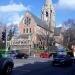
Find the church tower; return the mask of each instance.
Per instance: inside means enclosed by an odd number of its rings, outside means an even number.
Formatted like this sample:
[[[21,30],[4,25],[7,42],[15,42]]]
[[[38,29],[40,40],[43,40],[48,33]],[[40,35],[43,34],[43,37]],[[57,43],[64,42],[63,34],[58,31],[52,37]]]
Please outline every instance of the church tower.
[[[55,10],[52,3],[52,0],[46,0],[44,5],[42,9],[41,18],[44,22],[45,21],[50,29],[51,32],[54,33],[55,27]]]

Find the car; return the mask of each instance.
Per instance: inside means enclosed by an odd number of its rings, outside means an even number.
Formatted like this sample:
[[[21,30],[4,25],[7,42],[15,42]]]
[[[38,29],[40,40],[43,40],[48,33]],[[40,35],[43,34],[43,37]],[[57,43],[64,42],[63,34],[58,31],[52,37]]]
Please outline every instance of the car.
[[[23,53],[19,50],[10,50],[9,54],[10,52],[10,57],[14,59],[15,58],[16,59],[20,59],[25,58],[26,59],[30,56],[28,54],[24,53]]]
[[[17,50],[10,50],[9,53],[11,58],[14,58],[12,59],[16,58],[16,56],[18,52]]]
[[[49,54],[47,53],[40,53],[40,57],[43,58],[49,58]]]
[[[75,65],[75,57],[72,57],[73,62]]]
[[[55,55],[57,56],[53,57],[52,65],[55,66],[59,65],[62,66],[68,66],[73,64],[73,61],[71,57],[67,55]]]
[[[0,54],[0,75],[10,75],[13,69],[14,64],[12,59],[11,58],[3,57],[1,53]]]
[[[28,54],[22,53],[17,53],[16,56],[17,59],[22,59],[22,58],[26,59],[30,56]]]

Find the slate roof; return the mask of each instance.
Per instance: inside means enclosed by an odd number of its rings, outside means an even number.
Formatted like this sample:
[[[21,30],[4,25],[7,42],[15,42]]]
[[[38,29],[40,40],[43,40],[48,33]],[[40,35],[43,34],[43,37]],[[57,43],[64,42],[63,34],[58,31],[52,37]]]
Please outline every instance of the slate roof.
[[[24,39],[28,39],[29,35],[30,34],[19,34],[15,36],[12,38],[20,39],[20,38]]]
[[[26,11],[26,13],[29,13],[34,19],[38,26],[39,26],[47,30],[49,30],[48,24],[47,23],[36,16],[29,11]]]
[[[56,36],[60,35],[61,29],[61,27],[56,27],[55,30],[55,34]]]

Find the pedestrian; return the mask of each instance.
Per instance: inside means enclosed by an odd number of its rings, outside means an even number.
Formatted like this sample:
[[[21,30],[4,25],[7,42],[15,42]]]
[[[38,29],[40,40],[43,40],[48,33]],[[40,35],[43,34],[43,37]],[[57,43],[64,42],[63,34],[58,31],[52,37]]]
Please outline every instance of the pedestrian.
[[[35,57],[35,52],[34,54],[34,59]]]

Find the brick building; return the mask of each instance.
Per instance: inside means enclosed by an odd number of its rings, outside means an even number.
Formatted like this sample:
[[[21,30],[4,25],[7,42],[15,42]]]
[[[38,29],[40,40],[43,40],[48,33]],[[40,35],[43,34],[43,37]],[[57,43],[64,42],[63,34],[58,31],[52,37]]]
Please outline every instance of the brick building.
[[[41,19],[39,18],[29,11],[26,11],[24,15],[24,16],[19,24],[19,30],[20,32],[18,36],[17,37],[13,37],[11,41],[10,42],[10,46],[12,50],[13,48],[16,49],[21,50],[23,52],[28,52],[26,53],[30,52],[30,49],[37,48],[48,49],[46,48],[47,46],[47,37],[48,39],[47,35],[49,35],[49,37],[52,37],[54,35],[55,25],[55,12],[52,2],[52,0],[46,0],[44,5],[42,9],[41,15]]]

